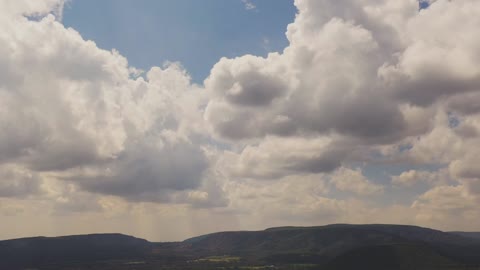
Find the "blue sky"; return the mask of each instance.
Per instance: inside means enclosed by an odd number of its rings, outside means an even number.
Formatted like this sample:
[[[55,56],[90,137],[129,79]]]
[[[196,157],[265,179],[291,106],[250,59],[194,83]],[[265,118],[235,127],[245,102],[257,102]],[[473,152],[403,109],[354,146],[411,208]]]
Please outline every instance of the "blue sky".
[[[480,172],[477,165],[480,158],[480,61],[478,57],[480,0],[447,1],[385,0],[248,0],[72,0],[0,0],[0,68],[0,130],[6,130],[0,136],[0,218],[3,224],[0,239],[23,236],[75,234],[115,231],[159,241],[181,240],[195,235],[222,230],[247,230],[289,225],[320,225],[330,223],[393,223],[412,224],[447,230],[477,230],[480,226]],[[129,75],[130,66],[149,71],[148,76],[136,77]],[[163,64],[168,61],[180,62],[185,68]],[[291,27],[289,43],[285,37],[288,23]],[[59,21],[49,14],[64,16]]]
[[[141,1],[123,0],[72,0],[65,8],[63,16],[63,24],[79,31],[84,38],[95,41],[100,48],[109,50],[115,48],[135,67],[146,70],[153,66],[160,66],[166,61],[179,61],[192,77],[193,82],[201,84],[209,74],[212,67],[222,57],[232,58],[249,54],[265,56],[270,52],[283,50],[288,44],[285,34],[287,25],[293,22],[297,10],[291,0],[271,0],[249,1],[256,8],[248,9],[245,2],[241,0],[204,0],[200,1],[182,0]],[[391,176],[400,173],[406,169],[395,166],[367,166],[363,168],[370,179],[380,183],[388,182]],[[428,8],[428,2],[420,2],[420,8]]]
[[[212,66],[222,57],[235,57],[247,54],[264,55],[271,51],[281,51],[288,44],[285,34],[287,24],[293,22],[296,11],[291,0],[265,0],[252,2],[257,8],[248,10],[242,0],[206,0],[198,1],[182,0],[142,1],[120,0],[72,0],[64,9],[63,25],[77,29],[85,39],[94,40],[100,48],[109,49],[115,48],[129,60],[130,65],[146,70],[152,66],[160,66],[166,61],[179,61],[189,72],[194,82],[201,83],[208,75]]]

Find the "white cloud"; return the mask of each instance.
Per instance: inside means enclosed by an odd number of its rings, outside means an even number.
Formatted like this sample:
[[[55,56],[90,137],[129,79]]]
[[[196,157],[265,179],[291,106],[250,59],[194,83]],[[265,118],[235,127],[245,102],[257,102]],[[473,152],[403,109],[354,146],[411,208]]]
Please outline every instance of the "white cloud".
[[[438,186],[448,184],[449,180],[448,170],[430,171],[409,170],[401,173],[401,174],[396,176],[392,176],[392,183],[395,185],[411,187],[419,183],[426,183],[433,186]]]
[[[0,168],[0,197],[6,197],[21,198],[41,193],[41,188],[40,188],[43,179],[36,173],[15,165],[2,165]]]
[[[412,186],[421,181],[440,187],[460,181],[471,194],[480,191],[472,160],[477,160],[469,154],[479,151],[477,93],[480,88],[477,46],[480,40],[473,34],[480,23],[475,15],[480,6],[476,1],[431,1],[428,9],[419,11],[419,1],[330,1],[298,0],[294,3],[299,11],[294,23],[288,26],[287,34],[290,44],[282,53],[273,53],[264,58],[249,55],[232,59],[223,59],[215,65],[204,84],[211,96],[205,114],[217,137],[238,144],[233,153],[226,154],[225,167],[231,176],[255,179],[291,177],[313,172],[312,167],[323,173],[332,173],[332,182],[337,189],[367,195],[385,190],[382,186],[373,184],[358,171],[344,168],[335,169],[351,162],[389,162],[400,165],[434,165],[443,168],[435,172],[425,172],[408,169],[392,179],[392,184]],[[329,170],[320,171],[322,161],[332,162]],[[339,153],[332,158],[325,158],[330,153]]]
[[[331,177],[331,182],[338,190],[351,192],[360,195],[366,196],[374,194],[383,192],[384,188],[381,186],[371,182],[364,176],[361,170],[355,169],[341,168],[334,173]]]
[[[255,4],[250,0],[242,0],[243,4],[244,3],[246,11],[247,10],[256,10],[257,8]]]
[[[35,0],[21,0],[15,1],[7,0],[0,3],[0,10],[2,10],[2,14],[5,19],[10,19],[14,16],[22,15],[31,16],[41,16],[50,13],[54,13],[61,14],[63,8],[66,0],[43,0],[39,1]]]
[[[61,2],[21,1],[17,4],[6,4],[8,13],[14,16],[9,20],[0,20],[5,29],[0,36],[0,46],[4,52],[0,57],[0,68],[3,72],[0,87],[0,129],[5,131],[0,134],[0,162],[22,168],[22,175],[56,175],[60,179],[74,183],[78,188],[94,193],[120,196],[133,201],[154,201],[170,203],[195,203],[182,194],[195,192],[207,185],[205,176],[210,165],[201,142],[203,137],[201,109],[204,95],[198,87],[190,83],[190,78],[180,65],[171,63],[162,68],[155,67],[146,73],[146,78],[131,79],[131,72],[126,59],[116,51],[106,51],[98,48],[94,42],[84,40],[74,29],[67,29],[47,13],[56,11]],[[1,179],[3,194],[26,192],[27,186],[18,173],[7,173],[13,177]],[[41,14],[46,16],[38,20],[30,20],[22,14]],[[65,198],[60,201],[65,205],[71,199]],[[37,184],[32,178],[32,188]]]
[[[297,221],[303,224],[334,222],[404,222],[435,226],[437,221],[449,228],[468,228],[479,222],[475,208],[480,192],[480,174],[476,166],[480,149],[479,131],[480,127],[480,62],[478,30],[480,26],[480,2],[474,0],[454,1],[430,1],[430,8],[419,11],[417,0],[295,0],[299,12],[286,31],[289,44],[284,51],[263,57],[248,55],[232,59],[222,58],[213,68],[203,87],[192,84],[187,71],[177,62],[151,68],[141,76],[119,52],[99,49],[93,41],[86,41],[73,29],[67,29],[58,21],[65,1],[55,0],[0,1],[0,132],[0,213],[6,213],[5,226],[14,227],[16,214],[23,220],[31,219],[42,207],[54,215],[72,214],[75,220],[109,213],[111,220],[104,223],[102,228],[108,228],[116,217],[132,220],[135,214],[154,223],[165,219],[147,216],[144,211],[162,210],[176,221],[195,216],[207,228],[242,215],[249,215],[253,220],[233,226],[259,227]],[[433,188],[416,199],[413,205],[388,205],[374,194],[394,192],[390,184],[415,187],[418,182],[427,182]],[[375,183],[362,174],[362,165],[380,166],[386,163],[406,169],[385,183]],[[345,199],[335,198],[338,190],[360,195]],[[439,171],[413,170],[413,166],[434,165]],[[42,228],[47,228],[50,221],[42,217]],[[252,2],[244,1],[247,9],[254,7]],[[351,164],[362,164],[357,170]]]
[[[480,214],[478,203],[480,202],[479,197],[471,196],[463,185],[458,186],[443,186],[434,188],[422,195],[412,204],[412,208],[417,211],[416,218],[418,221],[431,226],[435,226],[446,229],[451,228],[458,228],[458,230],[475,230],[480,224],[478,217]]]
[[[268,137],[259,144],[245,147],[239,154],[229,152],[225,153],[223,160],[220,161],[230,176],[257,179],[273,179],[290,175],[316,173],[328,173],[333,171],[340,166],[342,162],[348,154],[348,145],[339,146],[340,142],[333,141],[329,138],[319,138],[313,139],[297,138],[284,138]]]

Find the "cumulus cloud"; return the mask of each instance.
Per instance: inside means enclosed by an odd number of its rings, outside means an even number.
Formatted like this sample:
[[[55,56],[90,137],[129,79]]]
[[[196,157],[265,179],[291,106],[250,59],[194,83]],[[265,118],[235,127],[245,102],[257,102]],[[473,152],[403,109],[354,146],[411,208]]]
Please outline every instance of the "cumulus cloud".
[[[476,66],[474,59],[473,37],[468,34],[460,38],[466,41],[461,48],[452,49],[457,44],[446,31],[442,32],[444,43],[439,44],[437,32],[448,27],[462,26],[457,21],[461,16],[467,25],[477,25],[476,20],[469,20],[475,10],[467,8],[469,4],[437,3],[427,10],[419,12],[417,1],[404,1],[397,3],[390,1],[346,1],[331,3],[327,1],[296,1],[299,13],[294,23],[289,26],[287,33],[290,43],[282,54],[271,54],[265,58],[246,56],[233,59],[223,59],[215,65],[210,76],[205,82],[206,88],[211,91],[212,97],[207,108],[206,117],[219,135],[229,139],[239,139],[263,137],[268,135],[319,134],[337,133],[362,139],[370,143],[390,143],[406,137],[418,134],[419,128],[405,109],[407,104],[425,107],[442,97],[474,90],[478,84]],[[459,12],[442,19],[443,27],[430,18],[442,17],[441,13],[458,7]],[[436,61],[443,61],[451,57],[450,65],[443,65]],[[393,13],[392,19],[386,19],[385,13]]]
[[[61,179],[72,181],[78,187],[89,192],[119,196],[136,201],[154,201],[170,203],[191,203],[190,197],[174,195],[178,191],[193,194],[209,180],[204,178],[209,165],[202,143],[203,137],[201,109],[203,100],[201,91],[191,83],[188,74],[178,63],[168,63],[162,68],[154,67],[142,77],[132,76],[127,60],[117,52],[99,49],[93,41],[85,41],[74,29],[67,29],[50,14],[62,6],[63,1],[20,1],[16,2],[6,1],[3,12],[13,17],[1,21],[5,29],[0,36],[0,46],[4,52],[0,58],[1,79],[0,92],[0,129],[5,130],[0,135],[0,162],[24,168],[25,172],[7,172],[1,181],[2,196],[33,191],[39,181],[25,179],[37,174],[54,174]],[[38,19],[31,20],[23,15],[44,16]]]
[[[448,184],[450,180],[449,174],[448,170],[444,170],[434,171],[427,171],[411,170],[403,172],[400,175],[392,176],[392,182],[394,185],[411,187],[419,183],[426,183],[430,185],[437,186]]]
[[[447,1],[437,1],[427,9],[421,11],[420,15],[413,18],[407,23],[408,44],[395,66],[384,67],[383,74],[400,97],[405,99],[412,103],[423,106],[427,106],[439,98],[451,96],[478,90],[479,80],[478,74],[479,72],[476,57],[477,53],[475,48],[479,41],[464,29],[475,29],[479,23],[478,18],[474,15],[478,10],[478,4],[473,1],[466,1],[459,3]],[[436,18],[435,22],[430,18]],[[442,64],[446,62],[450,65]]]
[[[0,168],[0,197],[9,197],[20,198],[28,196],[37,194],[41,192],[41,188],[40,188],[42,180],[38,174],[25,169],[14,165],[2,165]]]
[[[65,0],[44,0],[40,1],[26,0],[20,0],[16,1],[1,1],[0,6],[5,19],[10,16],[22,15],[31,16],[41,16],[50,13],[56,13],[58,14],[62,12]]]
[[[331,182],[338,190],[351,192],[360,195],[370,195],[383,192],[383,187],[377,184],[373,183],[366,178],[361,171],[357,169],[353,169],[341,168],[334,173],[331,177]]]
[[[348,145],[344,145],[340,146],[341,142],[336,142],[328,138],[307,139],[303,138],[282,138],[270,137],[261,142],[259,145],[253,145],[245,147],[239,154],[232,152],[227,152],[221,162],[224,168],[230,176],[237,177],[260,179],[274,179],[289,175],[319,173],[328,173],[333,171],[342,164],[351,149]]]
[[[264,58],[247,55],[232,59],[223,59],[215,65],[204,84],[210,96],[205,115],[217,138],[240,144],[236,151],[227,153],[225,165],[231,176],[255,179],[280,179],[285,176],[319,173],[331,174],[332,183],[337,189],[365,195],[381,192],[384,187],[373,184],[358,170],[347,169],[352,162],[386,162],[408,167],[434,165],[439,171],[427,171],[408,169],[391,179],[393,185],[413,186],[421,182],[447,189],[451,183],[460,183],[470,195],[479,190],[479,179],[473,162],[477,158],[469,154],[478,151],[478,90],[480,86],[478,66],[478,39],[472,33],[480,24],[475,15],[480,5],[474,1],[427,1],[419,2],[415,0],[405,1],[327,1],[297,0],[298,15],[287,31],[289,46],[280,53],[273,53]],[[424,201],[436,201],[429,197],[435,190],[422,197]]]
[[[472,0],[459,3],[448,1],[431,1],[428,9],[420,10],[418,1],[364,1],[295,1],[299,12],[294,22],[288,28],[287,34],[290,44],[282,53],[272,53],[265,58],[250,56],[222,60],[215,65],[204,84],[211,95],[205,115],[218,137],[232,141],[255,141],[254,146],[247,145],[240,153],[253,175],[257,167],[264,171],[291,174],[275,165],[275,152],[294,138],[301,136],[305,147],[320,137],[334,141],[340,138],[343,143],[316,151],[320,157],[324,151],[335,152],[335,147],[351,144],[345,148],[354,149],[365,145],[363,155],[341,155],[331,170],[353,157],[362,160],[368,159],[368,146],[372,150],[377,145],[396,148],[400,145],[411,145],[406,151],[394,151],[386,155],[404,156],[408,162],[445,165],[468,150],[459,137],[468,137],[473,141],[467,145],[473,148],[476,129],[472,114],[476,112],[474,102],[478,88],[475,37],[456,27],[472,29],[479,24],[473,15],[478,4]],[[254,157],[252,148],[267,158],[247,163]],[[273,135],[277,139],[279,147],[265,147]],[[449,110],[455,110],[457,124],[452,127]],[[308,160],[297,160],[305,166],[296,166],[309,172]],[[462,41],[460,45],[445,29],[451,30]],[[441,24],[435,22],[441,17]]]
[[[228,193],[231,197],[231,204],[238,214],[242,215],[253,216],[263,222],[267,222],[272,225],[274,224],[278,225],[294,216],[299,224],[313,224],[321,219],[333,222],[339,218],[343,218],[348,210],[346,201],[333,199],[328,197],[329,190],[326,179],[321,175],[317,174],[307,174],[302,176],[294,175],[280,178],[273,182],[249,180],[241,181],[232,181],[227,185]]]
[[[441,226],[435,225],[444,228],[460,228],[464,230],[475,230],[480,224],[478,217],[480,213],[478,208],[479,198],[469,194],[465,187],[465,186],[460,185],[458,186],[445,186],[437,187],[429,191],[422,195],[412,204],[412,208],[417,211],[416,218],[418,221],[431,226],[436,226],[432,224],[442,224]]]
[[[476,165],[480,144],[480,97],[479,42],[476,33],[480,26],[480,3],[474,0],[454,1],[428,1],[428,8],[419,9],[418,0],[294,0],[299,13],[285,31],[290,44],[281,52],[262,57],[247,55],[231,59],[223,58],[214,65],[203,86],[192,84],[188,72],[178,63],[171,63],[142,72],[129,65],[127,59],[118,52],[99,49],[93,41],[86,41],[73,29],[67,29],[59,22],[64,1],[58,0],[0,1],[0,128],[0,194],[8,213],[34,213],[25,205],[33,195],[46,205],[53,204],[54,213],[134,211],[132,206],[173,204],[204,214],[200,208],[223,208],[216,218],[249,213],[265,224],[263,217],[280,222],[297,217],[305,224],[324,222],[387,221],[393,218],[381,213],[391,211],[411,223],[432,224],[440,222],[454,226],[455,215],[461,215],[463,223],[475,224],[475,208],[480,192],[480,173]],[[421,182],[429,184],[431,189],[408,204],[392,205],[374,194],[393,192],[389,185],[415,186]],[[383,183],[374,182],[363,174],[363,165],[378,166],[377,175],[386,163],[402,171]],[[345,199],[336,198],[337,191],[358,195]],[[14,198],[23,198],[24,204],[11,203]],[[367,202],[362,196],[376,197]],[[248,10],[252,2],[244,1]]]
[[[387,96],[376,94],[381,90],[375,83],[378,65],[378,44],[373,38],[370,32],[349,22],[338,19],[334,19],[313,33],[300,37],[290,37],[291,44],[282,55],[272,54],[265,58],[246,56],[232,60],[224,59],[215,65],[210,76],[205,82],[206,88],[213,93],[207,108],[206,117],[220,135],[232,139],[245,139],[265,136],[269,134],[276,135],[307,134],[327,134],[333,132],[348,136],[370,139],[376,138],[380,140],[393,138],[397,133],[401,134],[406,124],[396,104],[390,102]],[[245,87],[241,81],[250,82]]]
[[[81,177],[72,179],[80,182],[79,185],[92,192],[96,192],[122,196],[136,200],[159,201],[169,201],[169,197],[173,191],[190,190],[194,190],[200,186],[203,175],[208,166],[208,162],[202,150],[184,141],[171,144],[167,142],[163,145],[159,146],[148,144],[144,145],[140,144],[131,146],[133,148],[123,152],[111,163],[107,165],[108,169],[92,176]]]

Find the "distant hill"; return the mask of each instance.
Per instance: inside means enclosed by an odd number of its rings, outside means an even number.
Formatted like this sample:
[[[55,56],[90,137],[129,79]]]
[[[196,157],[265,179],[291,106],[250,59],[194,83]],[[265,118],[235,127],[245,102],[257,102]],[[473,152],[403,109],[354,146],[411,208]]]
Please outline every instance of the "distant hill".
[[[40,237],[28,238],[0,241],[0,265],[11,265],[32,266],[71,261],[93,261],[109,259],[133,258],[143,256],[151,251],[152,244],[145,240],[120,234],[94,234],[87,235],[56,237]]]
[[[398,250],[397,246],[412,246],[425,250],[429,250],[429,254],[435,254],[439,257],[444,257],[446,262],[451,260],[466,263],[480,263],[480,241],[460,235],[420,227],[397,225],[357,225],[339,224],[316,227],[286,227],[272,228],[262,231],[240,232],[223,232],[187,239],[182,243],[189,244],[190,251],[205,255],[216,254],[233,254],[242,256],[262,258],[268,261],[276,261],[281,260],[307,263],[312,262],[326,262],[345,253],[359,248],[383,246],[391,246]]]
[[[459,264],[434,252],[428,246],[420,245],[392,244],[392,245],[366,246],[350,250],[335,258],[326,265],[324,269],[328,270],[335,269],[359,269],[359,265],[361,269],[376,270],[409,270],[413,269],[430,270],[453,269],[459,269]]]
[[[415,269],[476,269],[480,264],[480,241],[476,234],[457,232],[452,233],[412,226],[394,225],[358,225],[339,224],[314,227],[280,227],[257,231],[220,232],[191,238],[182,242],[164,243],[152,243],[142,239],[119,234],[101,234],[77,236],[28,238],[0,241],[0,269],[23,269],[27,268],[48,269],[198,269],[209,269],[245,265],[275,265],[287,270],[289,265],[299,265],[307,269],[341,270],[346,269],[388,269],[392,270]],[[224,256],[235,256],[231,260]],[[462,268],[468,266],[474,268]]]
[[[451,232],[451,233],[459,235],[466,237],[478,239],[480,239],[480,232]]]

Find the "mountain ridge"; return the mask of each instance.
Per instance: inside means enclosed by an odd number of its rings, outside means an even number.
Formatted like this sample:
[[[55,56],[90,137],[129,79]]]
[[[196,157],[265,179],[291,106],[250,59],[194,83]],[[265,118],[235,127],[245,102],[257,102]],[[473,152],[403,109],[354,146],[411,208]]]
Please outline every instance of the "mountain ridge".
[[[207,233],[177,241],[151,241],[147,239],[119,232],[105,233],[97,233],[75,234],[70,235],[48,236],[41,235],[33,236],[29,236],[14,238],[0,239],[0,242],[21,240],[30,239],[56,239],[74,237],[108,236],[130,237],[147,241],[151,243],[174,243],[185,242],[195,238],[204,237],[220,233],[228,233],[233,232],[237,233],[248,232],[256,232],[288,230],[305,229],[313,229],[333,227],[354,227],[377,226],[407,227],[425,229],[446,233],[454,234],[466,237],[480,238],[480,231],[444,231],[415,225],[397,224],[385,224],[381,223],[363,224],[334,223],[334,224],[311,226],[294,226],[296,225],[287,226],[269,227],[265,229],[255,230],[229,230]]]
[[[241,259],[242,263],[256,265],[285,265],[296,264],[321,266],[326,269],[350,269],[354,265],[361,265],[371,269],[411,269],[412,265],[427,269],[442,269],[443,266],[480,265],[480,239],[476,238],[477,233],[459,232],[446,232],[417,226],[384,224],[330,224],[332,225],[303,227],[294,226],[274,227],[256,231],[229,231],[207,234],[186,239],[180,242],[150,242],[144,239],[117,233],[77,235],[53,237],[29,237],[0,241],[0,267],[8,266],[8,269],[21,269],[49,265],[58,265],[58,267],[44,269],[69,269],[64,265],[83,263],[90,265],[101,262],[109,264],[121,262],[146,262],[153,266],[173,265],[185,269],[194,269],[189,261],[208,265],[208,257],[229,256]],[[378,259],[375,254],[379,252],[387,259]],[[154,268],[134,268],[138,269],[156,269]],[[394,261],[393,267],[389,261]]]

